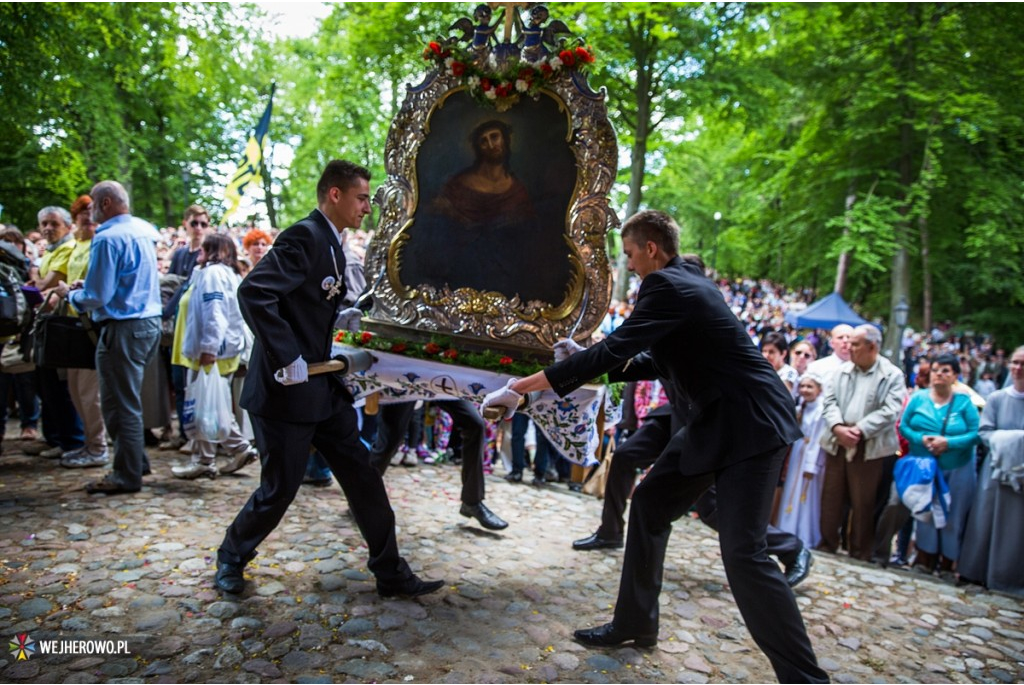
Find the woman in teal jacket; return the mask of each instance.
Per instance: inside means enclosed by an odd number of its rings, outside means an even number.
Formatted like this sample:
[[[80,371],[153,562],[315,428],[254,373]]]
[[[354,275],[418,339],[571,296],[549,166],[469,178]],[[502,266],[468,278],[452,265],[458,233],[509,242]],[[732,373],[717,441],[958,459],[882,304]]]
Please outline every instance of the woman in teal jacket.
[[[938,559],[939,572],[952,572],[959,555],[961,538],[976,486],[975,447],[979,440],[979,415],[968,395],[953,392],[952,388],[960,372],[959,362],[955,355],[946,354],[932,361],[930,387],[916,392],[909,400],[900,423],[900,432],[910,443],[910,456],[929,456],[937,459],[950,491],[951,503],[945,527],[937,530],[932,522],[916,521],[916,544],[918,552],[914,565],[928,572],[934,571]]]

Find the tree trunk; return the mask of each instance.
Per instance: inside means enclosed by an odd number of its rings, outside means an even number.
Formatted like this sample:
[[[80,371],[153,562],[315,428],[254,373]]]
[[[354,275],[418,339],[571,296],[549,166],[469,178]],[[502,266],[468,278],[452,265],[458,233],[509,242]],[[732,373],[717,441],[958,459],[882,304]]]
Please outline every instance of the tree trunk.
[[[910,208],[908,204],[911,186],[913,182],[914,136],[913,122],[917,118],[910,96],[905,92],[898,97],[902,119],[899,129],[900,139],[900,152],[898,160],[898,168],[903,202],[899,210],[903,218],[895,225],[897,249],[893,257],[891,276],[890,312],[883,342],[882,354],[899,367],[902,331],[895,323],[895,308],[902,298],[909,302],[910,278],[907,246],[909,242],[910,228],[908,217]],[[904,74],[903,83],[911,85],[914,81],[916,58],[916,42],[908,36],[905,51],[901,54]],[[911,5],[907,7],[910,15],[909,25],[915,30],[919,24],[919,9]]]
[[[636,128],[631,153],[629,192],[624,218],[627,219],[639,211],[642,197],[646,160],[646,154],[650,125],[652,94],[651,66],[646,58],[648,52],[642,51],[638,54],[636,87],[634,93],[637,108],[636,117]],[[618,260],[614,296],[617,300],[626,301],[629,285],[629,271],[627,267],[627,259],[624,253],[620,253]],[[646,33],[646,24],[641,24],[638,30],[641,34]]]
[[[848,251],[844,251],[839,255],[834,292],[842,296],[845,289],[850,264],[851,256]],[[845,207],[847,220],[843,230],[843,237],[846,238],[849,233],[849,224],[852,208],[856,199],[853,183],[850,184],[846,198]]]

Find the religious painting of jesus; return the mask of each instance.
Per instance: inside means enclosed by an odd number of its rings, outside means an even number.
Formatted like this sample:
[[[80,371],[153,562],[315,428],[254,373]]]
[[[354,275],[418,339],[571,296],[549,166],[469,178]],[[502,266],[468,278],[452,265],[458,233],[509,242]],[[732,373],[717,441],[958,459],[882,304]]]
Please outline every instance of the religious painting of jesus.
[[[481,292],[496,292],[510,299],[556,305],[564,300],[572,278],[567,223],[578,172],[571,146],[571,120],[565,107],[554,94],[544,94],[537,100],[525,99],[504,113],[482,108],[463,90],[450,94],[428,117],[425,137],[417,158],[418,204],[400,256],[402,283],[411,288],[430,286],[438,290],[468,288]]]

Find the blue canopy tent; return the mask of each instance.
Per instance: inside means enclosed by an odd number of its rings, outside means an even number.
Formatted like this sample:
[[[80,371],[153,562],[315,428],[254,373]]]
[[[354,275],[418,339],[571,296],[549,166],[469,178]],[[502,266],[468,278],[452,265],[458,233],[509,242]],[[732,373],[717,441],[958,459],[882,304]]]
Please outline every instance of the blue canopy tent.
[[[823,329],[830,329],[840,324],[855,326],[868,322],[857,314],[843,299],[839,293],[835,292],[810,305],[802,311],[788,311],[785,315],[785,321],[798,328]]]

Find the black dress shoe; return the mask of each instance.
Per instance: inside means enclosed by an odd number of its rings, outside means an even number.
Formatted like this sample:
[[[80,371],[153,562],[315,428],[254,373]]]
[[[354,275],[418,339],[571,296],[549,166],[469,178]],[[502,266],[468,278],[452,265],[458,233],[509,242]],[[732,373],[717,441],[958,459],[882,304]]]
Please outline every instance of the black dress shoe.
[[[574,631],[574,637],[578,643],[591,647],[613,647],[631,641],[636,647],[654,647],[657,643],[657,634],[637,635],[616,629],[612,622],[598,627]]]
[[[426,581],[422,580],[415,576],[412,577],[396,585],[391,585],[377,582],[377,592],[383,598],[398,597],[411,598],[435,592],[445,584],[445,580]]]
[[[619,549],[623,547],[623,539],[616,540],[600,538],[596,532],[588,537],[574,541],[572,544],[573,550],[586,551],[598,549]]]
[[[474,505],[463,503],[460,508],[460,514],[465,517],[474,518],[485,528],[491,530],[501,530],[507,527],[508,523],[489,510],[482,502]]]
[[[218,566],[215,578],[215,584],[222,591],[234,594],[240,593],[244,590],[245,582],[243,575],[244,564],[236,564],[218,561]]]
[[[796,559],[785,571],[786,582],[791,588],[795,587],[800,583],[806,579],[813,564],[813,557],[810,551],[804,546],[798,554]]]
[[[84,489],[89,494],[103,493],[107,495],[129,494],[139,492],[141,488],[130,488],[125,486],[114,480],[109,476],[86,484]]]

